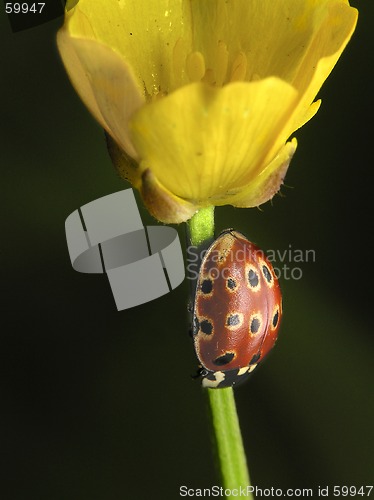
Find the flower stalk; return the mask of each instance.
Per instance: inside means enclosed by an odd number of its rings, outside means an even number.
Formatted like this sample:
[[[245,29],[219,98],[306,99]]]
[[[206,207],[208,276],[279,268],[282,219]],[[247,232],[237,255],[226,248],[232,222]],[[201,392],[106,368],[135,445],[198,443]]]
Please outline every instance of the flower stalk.
[[[229,490],[244,488],[246,492],[249,485],[250,487],[250,482],[246,459],[235,402],[233,388],[215,389],[209,389],[203,389],[207,399],[209,411],[208,412],[211,429],[213,449],[223,488]],[[196,213],[188,223],[189,237],[191,244],[203,250],[214,237],[214,206],[202,209]],[[254,497],[250,494],[245,497],[251,500]]]
[[[241,433],[234,396],[234,392],[232,388],[225,388],[223,389],[205,389],[209,406],[210,423],[211,423],[214,446],[223,488],[231,490],[243,487],[247,493],[247,487],[250,486],[250,481]],[[250,493],[245,497],[250,500],[254,497]]]

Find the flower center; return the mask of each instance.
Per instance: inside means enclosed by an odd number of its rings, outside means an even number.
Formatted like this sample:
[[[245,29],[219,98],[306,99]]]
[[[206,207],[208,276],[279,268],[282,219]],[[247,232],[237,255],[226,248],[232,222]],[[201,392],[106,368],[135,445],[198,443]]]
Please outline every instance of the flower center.
[[[217,46],[216,54],[214,60],[214,67],[207,67],[206,61],[204,55],[199,51],[194,51],[187,56],[186,63],[186,70],[187,76],[190,82],[196,82],[200,81],[205,82],[213,86],[219,87],[231,82],[238,81],[242,81],[246,79],[247,71],[247,58],[245,53],[241,51],[233,58],[229,57],[226,43],[220,41]],[[230,65],[230,59],[233,59]]]
[[[215,87],[221,87],[232,82],[247,80],[255,80],[260,79],[258,75],[248,75],[248,62],[246,54],[241,50],[234,55],[230,54],[224,41],[219,41],[216,46],[214,53],[214,57],[210,58],[215,63],[208,65],[207,58],[202,52],[197,50],[187,54],[183,39],[179,39],[176,43],[173,50],[170,80],[165,89],[165,82],[154,89],[152,95],[147,95],[148,99],[153,101],[165,96],[177,88],[193,82],[203,82]]]

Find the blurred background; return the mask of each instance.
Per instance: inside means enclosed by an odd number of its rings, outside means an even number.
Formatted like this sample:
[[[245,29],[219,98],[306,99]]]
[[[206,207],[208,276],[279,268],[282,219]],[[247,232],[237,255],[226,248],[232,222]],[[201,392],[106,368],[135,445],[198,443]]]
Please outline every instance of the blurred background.
[[[212,460],[205,397],[198,383],[190,378],[197,366],[187,325],[187,282],[162,299],[118,313],[105,276],[74,273],[66,247],[64,220],[77,207],[128,186],[116,174],[107,154],[103,134],[73,91],[58,56],[54,37],[63,18],[13,34],[3,10],[0,17],[1,89],[1,247],[2,319],[0,357],[0,426],[2,471],[6,473],[0,484],[1,500],[115,500],[125,498],[174,500],[179,498],[179,485],[202,489],[219,483]],[[234,226],[265,250],[308,252],[309,262],[295,262],[295,252],[273,266],[296,269],[292,279],[280,276],[284,297],[284,318],[277,346],[248,382],[235,392],[253,485],[264,488],[315,488],[320,486],[373,484],[374,472],[373,390],[374,374],[372,236],[373,226],[372,91],[374,40],[373,34],[374,2],[352,0],[361,13],[355,35],[320,93],[323,103],[316,117],[295,135],[300,143],[281,194],[260,209],[242,210],[225,207],[216,210],[217,231]],[[141,214],[145,225],[156,223],[143,209]],[[184,242],[184,226],[179,227],[180,235]]]

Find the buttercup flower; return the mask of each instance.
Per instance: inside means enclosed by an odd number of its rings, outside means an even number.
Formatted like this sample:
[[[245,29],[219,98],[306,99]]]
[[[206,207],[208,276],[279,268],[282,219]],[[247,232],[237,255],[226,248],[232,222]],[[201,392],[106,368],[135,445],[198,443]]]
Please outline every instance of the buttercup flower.
[[[286,140],[317,112],[321,101],[313,102],[318,91],[336,63],[354,30],[358,12],[344,0],[81,0],[66,16],[65,22],[58,34],[58,47],[72,83],[86,105],[107,133],[110,154],[120,173],[139,190],[148,209],[158,219],[165,222],[179,222],[187,220],[202,206],[230,204],[239,207],[257,206],[269,200],[279,189],[296,148],[296,139]]]

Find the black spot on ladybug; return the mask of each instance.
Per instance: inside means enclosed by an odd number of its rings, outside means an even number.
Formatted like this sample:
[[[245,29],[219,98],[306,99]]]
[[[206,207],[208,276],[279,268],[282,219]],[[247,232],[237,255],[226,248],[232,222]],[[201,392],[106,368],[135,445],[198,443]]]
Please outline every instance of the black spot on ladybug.
[[[250,330],[252,334],[256,334],[259,330],[261,325],[260,319],[258,317],[254,317],[251,322],[250,326]]]
[[[273,328],[275,328],[277,326],[279,318],[279,311],[277,310],[273,317],[272,324]]]
[[[212,292],[213,287],[213,283],[212,280],[206,279],[202,282],[201,286],[201,290],[204,294],[208,294]]]
[[[248,273],[248,280],[251,287],[255,288],[258,286],[259,280],[258,274],[252,269],[250,269]]]
[[[262,265],[262,268],[263,274],[268,283],[271,283],[272,281],[272,277],[271,273],[269,269],[266,265]]]
[[[207,335],[211,335],[213,331],[213,327],[212,323],[207,320],[202,320],[204,321],[200,322],[200,329],[203,333]]]
[[[249,364],[250,365],[257,363],[258,360],[260,359],[261,355],[262,354],[258,353],[257,354],[253,356]]]
[[[237,285],[236,281],[232,278],[229,278],[227,281],[227,286],[230,290],[234,290],[237,286]]]
[[[235,354],[231,352],[227,352],[223,355],[218,357],[214,360],[213,361],[214,364],[218,366],[222,366],[227,364],[231,362],[233,359],[235,355]]]
[[[227,325],[230,326],[235,326],[240,324],[241,323],[239,314],[232,314],[227,317]]]

